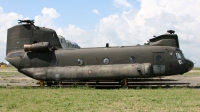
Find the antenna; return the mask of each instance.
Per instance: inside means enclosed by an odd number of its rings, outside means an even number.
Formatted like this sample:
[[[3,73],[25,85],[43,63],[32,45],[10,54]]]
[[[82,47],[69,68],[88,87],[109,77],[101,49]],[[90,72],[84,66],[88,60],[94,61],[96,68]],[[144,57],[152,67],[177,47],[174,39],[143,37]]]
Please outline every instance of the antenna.
[[[176,32],[173,30],[168,30],[167,32],[171,34],[174,34]]]

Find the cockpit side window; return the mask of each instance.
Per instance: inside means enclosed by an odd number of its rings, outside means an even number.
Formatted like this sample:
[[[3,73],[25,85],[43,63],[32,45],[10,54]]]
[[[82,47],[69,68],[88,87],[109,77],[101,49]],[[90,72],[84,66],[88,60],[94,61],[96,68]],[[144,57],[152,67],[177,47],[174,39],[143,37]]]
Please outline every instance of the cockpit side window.
[[[184,56],[181,50],[180,49],[176,49],[175,54],[176,59],[177,58],[179,64],[182,65],[184,62],[185,57]]]
[[[175,53],[177,60],[178,58],[178,62],[181,66],[183,64],[183,60],[181,60],[185,58],[184,57],[181,52],[177,52]]]
[[[177,59],[181,59],[182,57],[180,53],[181,52],[176,52],[176,57]]]

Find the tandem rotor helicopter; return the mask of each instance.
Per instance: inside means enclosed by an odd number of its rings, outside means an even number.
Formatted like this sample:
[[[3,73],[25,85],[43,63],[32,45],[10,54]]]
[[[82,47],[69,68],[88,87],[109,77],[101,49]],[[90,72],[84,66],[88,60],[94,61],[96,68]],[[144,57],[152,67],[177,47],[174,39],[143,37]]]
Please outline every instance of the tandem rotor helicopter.
[[[32,78],[40,81],[40,85],[43,86],[45,81],[49,87],[53,82],[62,82],[70,80],[98,80],[117,80],[121,83],[122,87],[128,87],[128,78],[145,78],[161,76],[165,76],[183,74],[189,71],[194,67],[194,63],[188,59],[185,58],[179,46],[178,37],[173,30],[168,30],[168,33],[155,37],[151,39],[147,43],[143,45],[129,46],[120,46],[110,47],[108,42],[105,47],[81,48],[76,44],[72,44],[68,41],[65,40],[62,36],[58,36],[54,30],[48,28],[35,26],[33,20],[19,20],[19,24],[12,27],[8,29],[7,36],[7,42],[6,57],[5,59],[18,69],[18,71]]]

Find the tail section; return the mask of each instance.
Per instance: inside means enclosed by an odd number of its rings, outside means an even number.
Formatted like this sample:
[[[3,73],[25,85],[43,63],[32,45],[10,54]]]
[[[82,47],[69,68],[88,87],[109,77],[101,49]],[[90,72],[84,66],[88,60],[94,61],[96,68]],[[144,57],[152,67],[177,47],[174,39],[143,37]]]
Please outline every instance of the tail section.
[[[19,22],[22,23],[26,23],[24,24],[20,24],[12,27],[8,29],[7,36],[7,44],[6,55],[11,52],[20,51],[24,51],[24,45],[26,44],[31,45],[36,43],[40,43],[47,42],[49,43],[49,47],[52,48],[52,47],[56,49],[61,48],[62,48],[57,35],[55,31],[51,29],[42,27],[38,27],[33,24],[34,22],[30,20],[23,20]]]

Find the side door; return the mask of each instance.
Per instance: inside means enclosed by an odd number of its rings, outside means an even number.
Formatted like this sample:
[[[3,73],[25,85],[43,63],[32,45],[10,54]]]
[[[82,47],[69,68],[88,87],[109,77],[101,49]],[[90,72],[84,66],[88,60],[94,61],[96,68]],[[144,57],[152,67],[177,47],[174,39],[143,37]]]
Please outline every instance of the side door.
[[[57,67],[62,65],[62,60],[61,62],[62,55],[61,57],[62,53],[60,50],[56,50],[55,53],[55,57],[56,65]]]
[[[165,57],[164,52],[153,52],[152,56],[153,58],[153,70],[154,74],[160,74],[160,75],[165,73],[166,68],[165,61]]]
[[[47,76],[48,80],[52,80],[56,81],[54,80],[58,81],[61,80],[60,69],[61,64],[59,63],[61,62],[60,59],[61,58],[59,54],[60,54],[60,51],[56,52],[58,51],[53,51],[51,57],[51,61],[49,67],[47,69]]]

